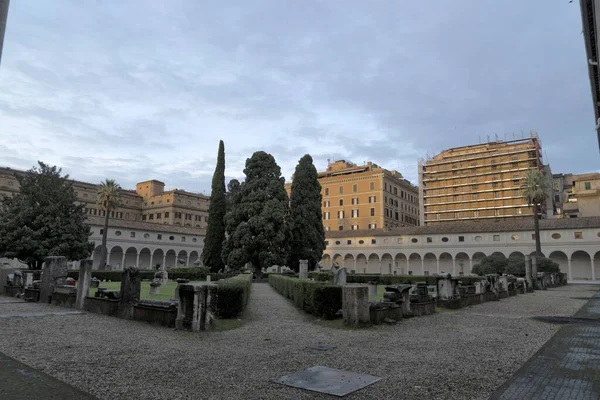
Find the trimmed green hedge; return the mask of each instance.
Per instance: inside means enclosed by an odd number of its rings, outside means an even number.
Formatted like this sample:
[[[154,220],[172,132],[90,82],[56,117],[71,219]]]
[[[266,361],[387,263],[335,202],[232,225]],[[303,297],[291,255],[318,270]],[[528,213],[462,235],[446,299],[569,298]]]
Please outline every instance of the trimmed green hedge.
[[[308,276],[316,281],[322,282],[333,281],[333,272],[329,271],[320,272],[318,271],[313,271],[308,273]]]
[[[415,284],[418,282],[425,282],[429,285],[433,285],[437,284],[438,279],[443,278],[440,276],[428,276],[406,275],[390,275],[368,274],[349,274],[347,277],[347,283],[365,283],[374,282],[381,285],[404,284]],[[480,281],[482,277],[469,277],[463,276],[458,278],[462,283],[464,285],[468,285],[472,284],[476,281]]]
[[[198,267],[188,268],[176,268],[168,270],[169,280],[175,280],[179,278],[183,279],[187,279],[191,281],[201,281],[205,280],[208,272],[206,268]],[[113,271],[92,271],[92,276],[101,280],[116,282],[120,282],[122,271],[118,270]],[[140,270],[141,280],[152,280],[157,270]],[[212,281],[217,281],[221,279],[227,279],[237,275],[235,274],[212,273],[210,275]],[[68,272],[68,276],[78,281],[79,275],[79,270],[72,270]]]
[[[224,318],[230,318],[238,316],[245,308],[249,300],[251,288],[252,274],[242,274],[217,282],[218,287],[217,298],[217,316]]]
[[[323,282],[312,281],[279,275],[270,274],[269,279],[269,283],[277,292],[291,300],[296,306],[311,314],[328,319],[333,319],[338,311],[342,308],[342,287],[338,286],[328,285]]]

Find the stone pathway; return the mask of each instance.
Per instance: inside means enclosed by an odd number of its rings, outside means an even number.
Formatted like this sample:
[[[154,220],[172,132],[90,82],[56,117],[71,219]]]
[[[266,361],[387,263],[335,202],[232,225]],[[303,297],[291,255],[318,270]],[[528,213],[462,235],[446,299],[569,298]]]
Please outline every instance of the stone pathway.
[[[46,374],[29,367],[22,363],[0,352],[0,366],[1,398],[13,400],[97,400],[97,398],[81,391],[65,383]]]
[[[575,323],[570,323],[561,328],[550,341],[537,352],[532,358],[492,395],[491,400],[533,400],[537,399],[552,400],[594,400],[600,398],[600,293],[596,293],[589,301],[574,317],[582,318]]]

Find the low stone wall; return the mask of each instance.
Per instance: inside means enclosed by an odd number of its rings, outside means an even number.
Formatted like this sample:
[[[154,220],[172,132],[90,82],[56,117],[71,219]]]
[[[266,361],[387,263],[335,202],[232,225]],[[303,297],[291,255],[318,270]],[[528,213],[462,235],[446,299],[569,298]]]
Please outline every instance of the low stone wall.
[[[402,307],[398,305],[394,305],[387,307],[377,307],[371,306],[369,310],[370,314],[370,319],[372,324],[377,325],[383,324],[386,319],[390,320],[399,321],[402,319]]]
[[[498,298],[500,299],[504,299],[509,297],[509,292],[507,291],[502,291],[498,292]]]
[[[486,292],[485,295],[485,300],[488,301],[499,301],[499,298],[497,294],[493,292]]]
[[[133,314],[133,320],[145,321],[154,324],[170,327],[175,327],[175,323],[178,308],[177,303],[168,301],[162,301],[142,300],[133,306],[134,309]]]
[[[74,308],[75,303],[76,299],[76,293],[71,294],[54,292],[51,297],[51,304],[64,307],[70,308]]]
[[[27,300],[27,298],[32,299],[32,301],[38,302],[40,297],[40,289],[26,288],[24,294],[24,296]]]
[[[85,310],[94,313],[112,316],[117,316],[119,303],[119,300],[107,299],[103,298],[91,297],[86,297],[85,306]]]
[[[471,295],[466,295],[467,305],[475,305],[484,303],[486,301],[485,296],[484,294],[473,294]]]
[[[458,309],[466,306],[468,301],[467,298],[456,298],[458,299],[439,300],[437,304],[438,306],[439,307],[449,309]]]
[[[420,316],[434,314],[436,311],[436,303],[434,302],[425,302],[423,303],[411,303],[411,305],[410,305],[413,316],[417,317]]]
[[[21,287],[19,287],[4,285],[4,295],[11,297],[15,297],[20,294],[24,292],[24,289]]]

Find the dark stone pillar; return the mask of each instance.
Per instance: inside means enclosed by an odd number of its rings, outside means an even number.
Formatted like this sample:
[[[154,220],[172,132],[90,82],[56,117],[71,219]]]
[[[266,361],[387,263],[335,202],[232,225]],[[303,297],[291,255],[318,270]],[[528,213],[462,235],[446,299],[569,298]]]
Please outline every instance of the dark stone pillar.
[[[125,319],[132,319],[133,317],[134,310],[133,306],[139,301],[141,288],[141,278],[138,267],[131,266],[124,269],[121,275],[120,302],[118,312],[118,317]]]

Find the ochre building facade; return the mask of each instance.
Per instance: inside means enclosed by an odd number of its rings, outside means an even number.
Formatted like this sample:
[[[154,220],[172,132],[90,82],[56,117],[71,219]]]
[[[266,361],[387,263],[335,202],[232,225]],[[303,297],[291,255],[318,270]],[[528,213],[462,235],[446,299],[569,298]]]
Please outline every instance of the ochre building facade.
[[[384,229],[405,226],[417,226],[419,222],[418,189],[407,180],[397,171],[389,171],[371,162],[359,166],[345,160],[340,160],[329,164],[326,170],[318,173],[318,180],[321,185],[323,224],[325,231]],[[291,182],[285,186],[289,194],[291,194]]]

